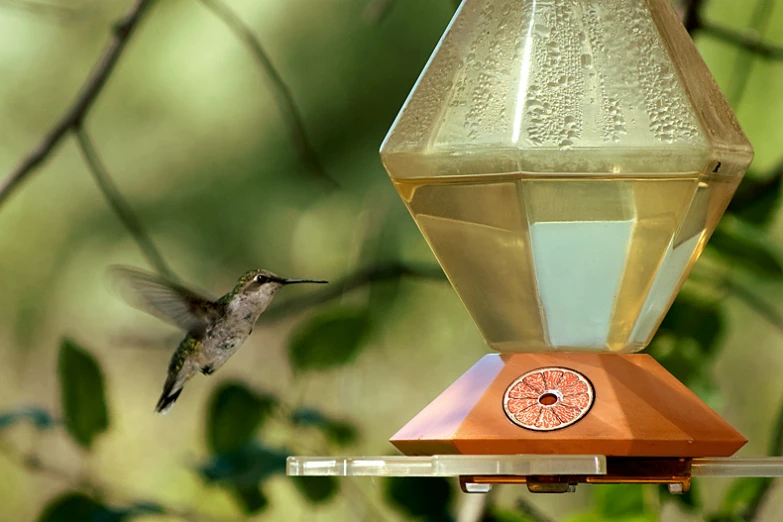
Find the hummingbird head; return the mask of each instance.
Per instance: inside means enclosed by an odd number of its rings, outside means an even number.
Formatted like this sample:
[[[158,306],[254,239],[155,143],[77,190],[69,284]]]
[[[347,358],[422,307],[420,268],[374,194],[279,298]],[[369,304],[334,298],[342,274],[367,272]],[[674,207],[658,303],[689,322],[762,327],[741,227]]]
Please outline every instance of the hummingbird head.
[[[285,285],[301,283],[316,283],[323,284],[328,282],[323,280],[299,279],[284,278],[275,274],[270,271],[261,269],[256,269],[248,272],[239,278],[234,290],[233,294],[240,297],[244,301],[265,307],[269,303],[276,292]]]

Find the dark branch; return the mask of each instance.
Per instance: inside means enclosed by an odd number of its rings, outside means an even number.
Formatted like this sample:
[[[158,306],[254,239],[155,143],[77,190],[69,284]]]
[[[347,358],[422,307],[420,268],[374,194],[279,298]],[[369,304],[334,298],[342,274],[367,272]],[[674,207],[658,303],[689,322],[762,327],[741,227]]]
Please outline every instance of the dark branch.
[[[289,131],[290,138],[296,149],[302,163],[314,177],[333,186],[338,185],[329,175],[321,162],[309,137],[301,114],[289,88],[276,68],[258,39],[248,26],[221,0],[198,0],[226,25],[229,29],[249,50],[271,84],[272,90]]]
[[[700,32],[753,53],[758,57],[770,60],[783,60],[783,46],[766,43],[754,35],[741,32],[704,20],[701,13],[706,0],[690,0],[685,2],[683,16],[683,24],[690,34]]]
[[[406,277],[447,281],[440,267],[436,265],[424,265],[418,266],[405,264],[398,262],[391,263],[368,267],[348,276],[337,282],[331,284],[323,291],[298,298],[290,299],[270,309],[261,316],[261,321],[273,319],[303,311],[310,307],[325,303],[340,297],[344,294],[366,285],[379,282],[396,280]]]
[[[19,163],[17,167],[9,173],[0,185],[0,204],[32,173],[44,162],[60,143],[67,133],[82,124],[106,83],[134,31],[153,0],[136,0],[128,12],[114,27],[112,37],[79,92],[73,103],[55,125],[42,139],[33,151]]]
[[[139,220],[109,175],[84,127],[80,125],[76,130],[76,134],[81,153],[95,181],[109,205],[136,242],[149,263],[162,275],[170,280],[177,281],[176,277],[166,263]]]
[[[783,46],[779,46],[765,42],[754,36],[738,32],[713,23],[705,22],[699,28],[702,33],[723,41],[737,46],[747,51],[754,53],[756,57],[774,61],[783,60]]]
[[[686,29],[691,34],[700,28],[702,25],[701,13],[705,0],[685,0],[683,7],[682,22]]]

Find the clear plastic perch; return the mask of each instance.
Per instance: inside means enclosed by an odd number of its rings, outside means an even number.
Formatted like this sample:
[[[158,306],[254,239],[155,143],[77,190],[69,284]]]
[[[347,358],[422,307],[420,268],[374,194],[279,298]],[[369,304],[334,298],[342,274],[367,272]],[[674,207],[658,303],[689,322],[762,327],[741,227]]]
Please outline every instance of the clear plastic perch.
[[[378,477],[450,477],[482,475],[487,476],[546,476],[569,475],[605,475],[607,471],[607,458],[601,455],[437,455],[433,456],[376,456],[354,457],[326,457],[296,456],[287,458],[287,474],[291,476],[355,476]],[[703,477],[783,477],[783,457],[760,457],[756,458],[694,458],[691,463],[691,475]]]

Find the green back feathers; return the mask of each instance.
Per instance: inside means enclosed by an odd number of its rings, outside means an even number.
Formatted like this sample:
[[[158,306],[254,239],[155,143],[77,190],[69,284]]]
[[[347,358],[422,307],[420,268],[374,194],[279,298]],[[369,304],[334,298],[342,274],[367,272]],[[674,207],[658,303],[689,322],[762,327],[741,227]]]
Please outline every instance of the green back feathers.
[[[182,341],[173,355],[170,363],[169,372],[177,374],[182,368],[188,357],[196,353],[200,347],[201,341],[193,335],[187,335]]]

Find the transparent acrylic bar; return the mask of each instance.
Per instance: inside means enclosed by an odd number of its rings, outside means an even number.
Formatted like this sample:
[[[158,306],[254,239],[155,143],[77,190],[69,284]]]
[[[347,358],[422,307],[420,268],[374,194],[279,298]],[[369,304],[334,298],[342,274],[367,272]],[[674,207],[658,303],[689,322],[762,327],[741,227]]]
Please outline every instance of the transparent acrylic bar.
[[[606,475],[606,460],[604,456],[589,455],[437,455],[416,457],[396,456],[362,457],[288,457],[287,462],[287,474],[294,476],[376,476],[417,477],[476,475],[514,475],[518,476],[537,475]]]
[[[606,457],[598,455],[438,455],[413,457],[403,456],[339,457],[288,457],[287,462],[287,474],[293,476],[377,476],[412,477],[494,475],[508,476],[553,475],[603,475],[607,474]],[[733,477],[783,477],[783,457],[766,457],[762,458],[693,458],[692,467],[692,476]]]
[[[692,476],[698,476],[729,477],[783,477],[783,457],[762,457],[760,458],[706,458],[694,459],[692,463]]]

